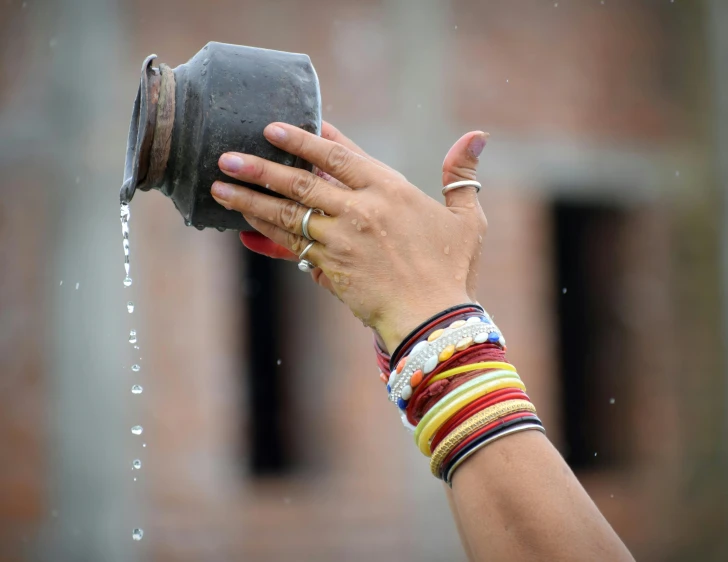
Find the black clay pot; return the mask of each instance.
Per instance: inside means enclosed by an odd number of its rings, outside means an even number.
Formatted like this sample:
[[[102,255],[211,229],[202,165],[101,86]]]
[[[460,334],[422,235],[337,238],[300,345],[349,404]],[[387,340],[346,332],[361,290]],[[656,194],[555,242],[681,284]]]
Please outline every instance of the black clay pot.
[[[124,179],[120,195],[122,203],[129,203],[137,190],[156,189],[170,197],[188,225],[203,228],[246,230],[251,229],[240,213],[226,210],[211,198],[210,189],[215,179],[238,183],[220,172],[217,163],[221,154],[228,151],[244,152],[286,165],[311,170],[310,164],[270,145],[262,134],[264,127],[274,121],[290,123],[315,134],[321,134],[321,100],[317,75],[307,55],[210,42],[188,62],[173,69],[163,64],[156,68],[151,66],[156,55],[149,56],[143,63],[140,87],[134,105],[127,146]],[[258,186],[242,184],[260,191]]]

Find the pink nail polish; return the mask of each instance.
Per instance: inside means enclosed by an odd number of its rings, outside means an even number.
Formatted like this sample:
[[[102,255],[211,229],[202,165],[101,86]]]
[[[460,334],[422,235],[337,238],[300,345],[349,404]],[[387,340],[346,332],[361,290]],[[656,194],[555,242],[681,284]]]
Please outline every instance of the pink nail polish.
[[[286,131],[282,128],[276,125],[269,125],[265,130],[267,136],[274,140],[281,141],[285,140],[286,136]]]
[[[219,166],[221,170],[234,173],[238,172],[243,168],[244,162],[242,158],[234,154],[226,153],[221,156],[219,160]]]
[[[476,158],[480,156],[486,144],[486,138],[482,136],[475,136],[470,142],[468,148],[469,152]]]

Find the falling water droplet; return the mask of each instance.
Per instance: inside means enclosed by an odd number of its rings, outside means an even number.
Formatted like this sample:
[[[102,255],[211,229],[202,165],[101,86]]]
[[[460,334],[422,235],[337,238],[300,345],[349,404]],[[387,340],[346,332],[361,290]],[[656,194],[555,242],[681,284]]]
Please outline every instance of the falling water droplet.
[[[615,398],[610,398],[609,402],[611,405],[615,404],[616,401]]]
[[[187,226],[191,226],[192,224],[193,223],[189,220],[185,220],[185,225]]]
[[[133,459],[132,465],[133,469],[139,470],[142,466],[141,460],[137,459],[135,459],[134,461]]]
[[[143,391],[143,387],[139,385],[133,385],[131,389],[131,392],[134,394],[141,394]]]
[[[140,370],[140,365],[136,364],[134,364],[133,366],[132,364],[131,370],[134,372],[139,372]]]
[[[143,432],[143,427],[139,425],[138,425],[131,427],[131,432],[135,435],[141,435]]]
[[[277,360],[277,365],[281,366],[280,365],[282,364],[282,360],[280,359]]]
[[[594,454],[594,457],[596,457],[598,453],[596,451]]]
[[[75,289],[78,290],[80,286],[80,284],[78,281],[75,286]]]
[[[127,305],[127,309],[129,313],[133,313],[134,309],[134,304],[132,301],[128,301]]]
[[[144,531],[143,533],[143,529],[137,528],[136,527],[133,531],[132,536],[133,540],[137,541],[141,541],[143,537]]]
[[[133,481],[136,482],[137,480],[136,476],[134,479],[133,477]]]
[[[137,341],[137,335],[136,330],[131,329],[129,335],[129,341],[131,344],[135,344]]]
[[[567,288],[565,287],[563,288],[562,289],[562,294],[566,294],[567,292]]]
[[[147,447],[147,444],[145,443],[144,442],[142,446],[145,448]]]
[[[130,287],[132,284],[132,279],[128,276],[124,279],[123,283],[125,287]]]
[[[679,177],[680,176],[680,172],[678,171],[676,171],[675,174],[676,177]]]
[[[135,344],[134,349],[139,350],[140,348],[137,344],[136,346]]]
[[[58,286],[62,286],[63,284],[63,280],[60,280],[60,285]]]

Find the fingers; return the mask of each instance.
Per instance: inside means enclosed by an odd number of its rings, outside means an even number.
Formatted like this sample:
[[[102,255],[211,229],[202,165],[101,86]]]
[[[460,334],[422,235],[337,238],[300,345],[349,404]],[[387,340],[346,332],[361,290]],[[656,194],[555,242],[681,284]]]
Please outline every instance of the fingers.
[[[291,261],[298,261],[298,256],[279,244],[276,243],[259,232],[255,231],[245,231],[240,233],[240,239],[244,246],[255,253],[261,254],[274,259],[283,259]]]
[[[284,199],[261,193],[245,187],[221,182],[214,182],[211,191],[213,198],[226,208],[237,210],[247,217],[259,218],[277,226],[293,235],[302,236],[302,220],[308,208],[298,204],[288,199]],[[328,223],[334,219],[315,213],[310,217],[308,227],[309,233],[312,237],[325,243],[327,239]]]
[[[277,226],[259,218],[248,216],[244,216],[251,226],[274,243],[283,247],[289,251],[295,256],[294,259],[298,261],[298,257],[310,242],[309,240],[284,230]],[[306,259],[318,266],[323,258],[322,253],[325,245],[315,243],[306,255]]]
[[[443,186],[459,181],[476,179],[476,173],[479,157],[483,150],[487,141],[488,134],[480,131],[475,131],[466,134],[457,141],[449,151],[443,163]],[[453,209],[473,209],[477,203],[477,190],[473,187],[464,187],[452,190],[446,194],[446,206]]]
[[[358,189],[366,187],[381,180],[384,174],[388,176],[393,176],[392,172],[377,165],[343,145],[314,135],[294,126],[281,123],[274,123],[267,126],[264,131],[266,138],[274,145],[311,163],[315,166],[339,180],[352,189]]]
[[[321,209],[329,215],[337,215],[345,203],[345,194],[324,180],[307,171],[282,165],[252,155],[229,152],[222,155],[219,160],[219,167],[225,174],[242,181],[259,185],[275,191],[288,198],[302,203],[307,207],[312,207]]]

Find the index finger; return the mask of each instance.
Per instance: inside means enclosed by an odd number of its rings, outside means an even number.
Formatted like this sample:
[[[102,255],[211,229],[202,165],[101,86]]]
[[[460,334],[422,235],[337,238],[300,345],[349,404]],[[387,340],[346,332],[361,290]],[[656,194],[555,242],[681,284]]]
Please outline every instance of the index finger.
[[[382,178],[382,174],[391,175],[391,171],[384,169],[344,146],[340,144],[314,135],[294,126],[282,123],[272,123],[265,128],[264,133],[269,142],[289,153],[299,156],[340,181],[352,189],[361,189],[373,184]]]

